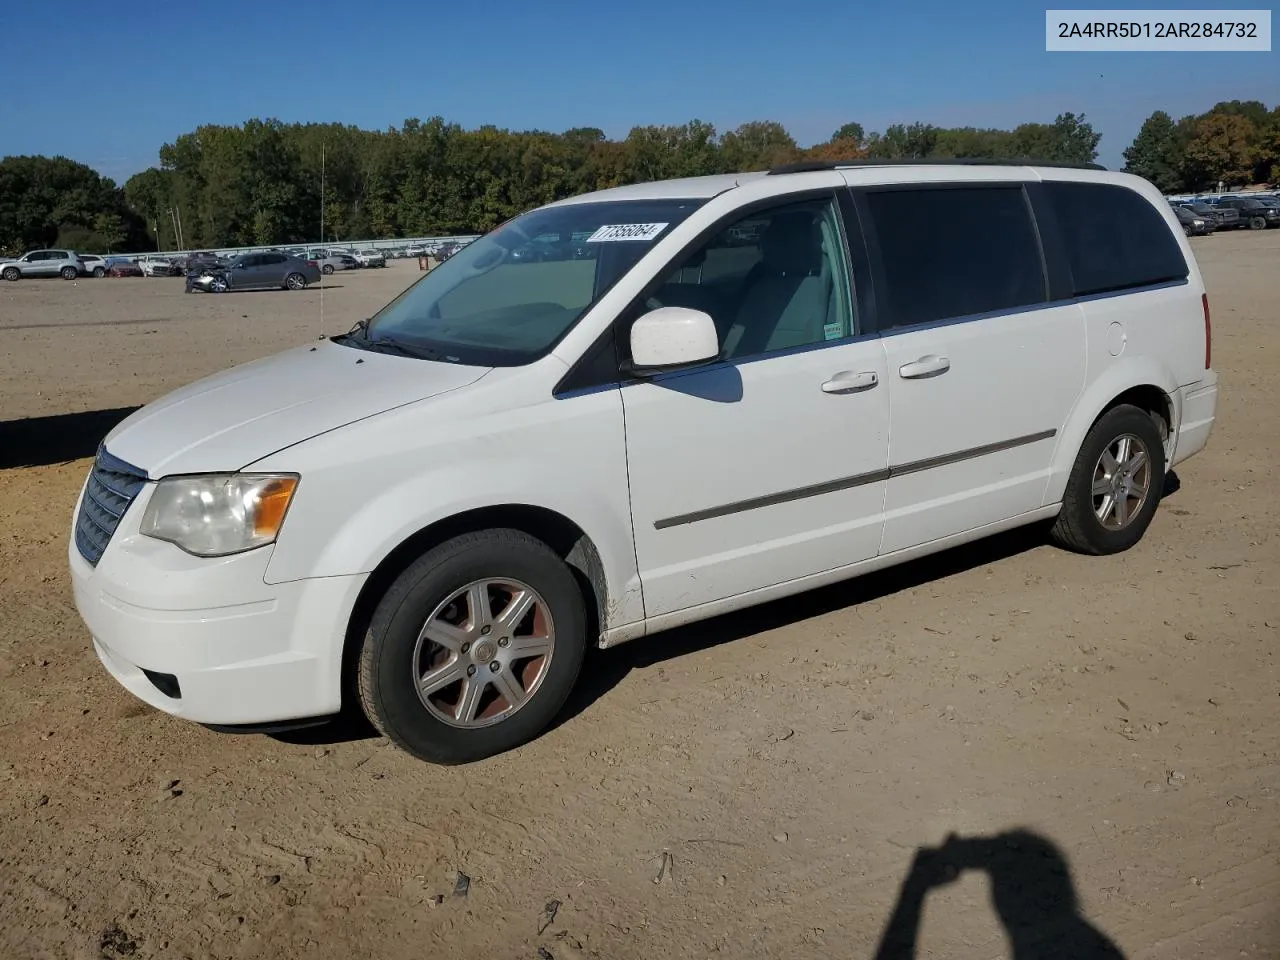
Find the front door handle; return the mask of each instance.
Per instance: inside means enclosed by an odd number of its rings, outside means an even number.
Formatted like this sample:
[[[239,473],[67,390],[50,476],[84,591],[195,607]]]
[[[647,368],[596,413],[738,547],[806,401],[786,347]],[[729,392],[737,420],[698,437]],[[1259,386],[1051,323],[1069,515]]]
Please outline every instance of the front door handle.
[[[862,391],[874,387],[878,384],[878,376],[876,372],[872,371],[855,372],[851,371],[839,371],[820,386],[823,392],[833,394],[839,394]]]
[[[935,355],[926,355],[913,362],[902,365],[899,369],[900,376],[905,379],[915,379],[926,378],[943,374],[950,369],[950,363],[948,358]]]

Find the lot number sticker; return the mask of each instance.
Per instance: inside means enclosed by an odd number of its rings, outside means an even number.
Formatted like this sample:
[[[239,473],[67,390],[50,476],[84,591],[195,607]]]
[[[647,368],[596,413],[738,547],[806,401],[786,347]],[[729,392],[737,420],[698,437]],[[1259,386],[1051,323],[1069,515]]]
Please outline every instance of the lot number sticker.
[[[669,223],[641,223],[610,225],[603,225],[585,241],[589,243],[631,241],[649,241],[658,235]]]

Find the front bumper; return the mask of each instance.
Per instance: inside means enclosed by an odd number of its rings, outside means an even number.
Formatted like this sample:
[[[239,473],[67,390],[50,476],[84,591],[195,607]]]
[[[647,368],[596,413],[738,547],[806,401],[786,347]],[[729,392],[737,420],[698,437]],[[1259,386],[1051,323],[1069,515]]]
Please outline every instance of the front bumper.
[[[263,577],[273,548],[267,547],[230,557],[211,559],[194,558],[170,544],[139,535],[136,528],[150,490],[145,490],[126,513],[97,567],[90,566],[71,542],[68,552],[75,604],[92,636],[94,649],[106,670],[135,696],[157,709],[200,723],[230,725],[271,723],[338,713],[341,705],[341,663],[347,624],[365,575],[302,580],[268,585]]]

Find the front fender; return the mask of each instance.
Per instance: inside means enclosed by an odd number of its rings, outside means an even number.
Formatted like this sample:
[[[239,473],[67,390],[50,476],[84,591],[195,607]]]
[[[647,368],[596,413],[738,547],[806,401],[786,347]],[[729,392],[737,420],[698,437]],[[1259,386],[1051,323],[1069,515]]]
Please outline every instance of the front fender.
[[[620,399],[615,391],[481,414],[458,391],[440,401],[392,412],[306,442],[259,462],[254,469],[297,471],[302,477],[266,573],[268,582],[368,573],[412,535],[439,521],[479,508],[517,505],[536,507],[560,514],[578,526],[594,544],[602,564],[609,601],[605,617],[609,629],[643,619],[643,608],[632,535]],[[454,418],[444,412],[470,405],[472,416]],[[415,443],[414,436],[434,435]]]
[[[1070,474],[1084,439],[1091,427],[1118,396],[1136,387],[1155,386],[1164,393],[1172,414],[1170,437],[1175,437],[1181,413],[1177,380],[1172,371],[1150,357],[1136,356],[1117,360],[1083,391],[1067,420],[1054,453],[1051,471],[1043,501],[1044,505],[1058,503],[1063,499]]]

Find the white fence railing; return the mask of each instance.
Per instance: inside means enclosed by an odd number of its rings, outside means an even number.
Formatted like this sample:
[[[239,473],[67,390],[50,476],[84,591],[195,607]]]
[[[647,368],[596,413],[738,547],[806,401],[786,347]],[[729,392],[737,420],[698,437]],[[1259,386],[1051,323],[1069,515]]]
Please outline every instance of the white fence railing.
[[[271,250],[287,250],[291,249],[310,250],[320,249],[357,251],[371,249],[384,251],[418,245],[432,245],[469,242],[477,238],[476,234],[460,235],[417,237],[398,239],[352,240],[264,245],[241,247],[194,247],[187,249],[112,254],[112,256],[133,259],[186,256],[192,253],[208,251],[220,256],[232,257]]]

